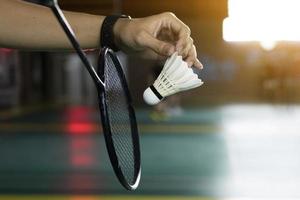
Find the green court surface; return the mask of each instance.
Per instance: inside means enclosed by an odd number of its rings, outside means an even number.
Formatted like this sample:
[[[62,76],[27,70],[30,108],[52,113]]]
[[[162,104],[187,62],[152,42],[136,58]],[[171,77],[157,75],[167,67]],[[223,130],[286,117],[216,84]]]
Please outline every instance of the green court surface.
[[[109,162],[103,139],[98,110],[93,108],[85,107],[63,107],[59,106],[35,107],[18,111],[4,111],[0,113],[0,159],[0,194],[0,200],[31,199],[75,200],[122,199],[161,199],[204,200],[213,199],[220,200],[283,199],[295,199],[300,198],[300,106],[243,105],[231,105],[226,106],[185,109],[180,116],[170,116],[161,121],[151,121],[149,110],[138,110],[137,115],[141,136],[142,170],[141,184],[138,190],[134,192],[126,192],[116,180]]]

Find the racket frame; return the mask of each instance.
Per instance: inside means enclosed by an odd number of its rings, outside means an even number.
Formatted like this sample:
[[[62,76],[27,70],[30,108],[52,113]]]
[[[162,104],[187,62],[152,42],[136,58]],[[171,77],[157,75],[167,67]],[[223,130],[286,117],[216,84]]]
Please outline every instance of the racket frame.
[[[115,65],[119,78],[122,83],[128,107],[130,122],[131,129],[131,133],[133,148],[134,160],[135,158],[134,167],[134,176],[135,184],[129,184],[126,179],[119,164],[118,158],[112,137],[111,128],[109,117],[108,106],[107,106],[105,93],[99,88],[98,92],[100,101],[99,105],[100,109],[102,123],[105,140],[106,145],[111,163],[115,173],[121,184],[128,190],[135,190],[138,186],[140,181],[141,173],[141,160],[139,139],[136,118],[134,110],[132,103],[130,92],[127,84],[126,79],[119,61],[113,50],[107,47],[103,47],[99,55],[98,69],[98,73],[101,78],[105,82],[105,58],[106,56],[110,56]]]
[[[44,5],[50,7],[63,29],[70,41],[83,63],[86,68],[92,77],[96,85],[98,91],[99,99],[100,99],[99,104],[104,135],[106,145],[111,163],[113,167],[115,173],[118,179],[123,186],[128,190],[135,190],[138,186],[140,181],[141,173],[141,164],[140,147],[139,140],[138,131],[135,113],[133,108],[132,103],[130,92],[127,84],[126,79],[119,61],[113,50],[107,47],[103,47],[100,52],[98,61],[98,73],[96,72],[92,64],[88,61],[87,57],[76,38],[75,34],[60,8],[56,0],[45,0],[41,3]],[[129,184],[126,179],[119,165],[118,158],[115,151],[116,151],[113,142],[106,100],[105,93],[105,79],[104,74],[105,60],[105,56],[109,54],[111,57],[114,63],[123,87],[128,107],[130,122],[131,130],[132,142],[134,146],[133,151],[135,161],[134,164],[134,176],[135,184]],[[98,75],[99,72],[102,78],[102,81]]]

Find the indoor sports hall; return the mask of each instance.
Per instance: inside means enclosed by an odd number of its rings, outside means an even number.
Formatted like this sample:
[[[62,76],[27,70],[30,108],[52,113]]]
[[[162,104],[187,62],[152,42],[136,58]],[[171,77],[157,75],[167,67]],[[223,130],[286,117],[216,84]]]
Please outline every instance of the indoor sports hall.
[[[119,182],[114,173],[106,147],[98,102],[98,94],[92,79],[76,53],[71,51],[40,51],[20,50],[0,47],[0,200],[296,200],[300,199],[300,37],[299,17],[300,1],[294,0],[155,0],[149,1],[135,0],[57,0],[61,9],[103,15],[109,15],[113,13],[126,14],[134,18],[144,17],[167,11],[171,11],[190,27],[198,56],[204,67],[202,70],[192,69],[205,84],[194,89],[178,93],[165,98],[158,105],[147,105],[143,99],[143,91],[154,82],[161,72],[165,61],[152,60],[119,52],[117,53],[129,86],[138,127],[141,158],[141,178],[138,188],[133,191],[126,190]],[[87,56],[92,65],[97,66],[98,51],[86,51]],[[31,0],[32,4],[44,1]]]

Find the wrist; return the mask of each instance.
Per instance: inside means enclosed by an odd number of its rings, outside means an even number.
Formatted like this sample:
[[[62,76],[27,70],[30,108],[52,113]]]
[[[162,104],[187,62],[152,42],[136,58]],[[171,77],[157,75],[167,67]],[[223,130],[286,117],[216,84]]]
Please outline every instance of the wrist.
[[[130,18],[119,18],[115,24],[113,28],[114,40],[115,45],[120,49],[121,49],[122,45],[122,37],[123,35],[123,38],[126,33],[126,28],[128,28],[128,26],[131,20]]]
[[[120,36],[122,35],[124,25],[123,20],[126,19],[128,20],[130,18],[129,16],[121,15],[109,15],[111,16],[107,16],[102,23],[101,32],[101,36],[100,38],[102,47],[108,47],[115,51],[119,51],[121,46],[120,44],[121,40]]]

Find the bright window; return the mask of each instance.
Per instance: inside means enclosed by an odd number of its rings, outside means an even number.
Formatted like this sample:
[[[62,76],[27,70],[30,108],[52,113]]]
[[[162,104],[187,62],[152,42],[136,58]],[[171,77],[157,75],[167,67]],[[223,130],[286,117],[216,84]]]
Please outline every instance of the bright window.
[[[224,20],[223,25],[223,37],[225,41],[232,42],[258,41],[262,44],[270,47],[279,41],[300,41],[300,0],[228,0],[229,17]]]

